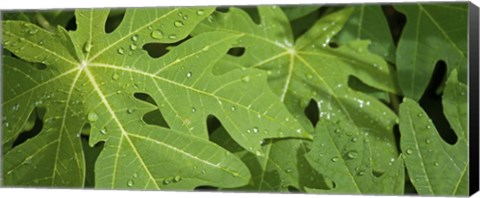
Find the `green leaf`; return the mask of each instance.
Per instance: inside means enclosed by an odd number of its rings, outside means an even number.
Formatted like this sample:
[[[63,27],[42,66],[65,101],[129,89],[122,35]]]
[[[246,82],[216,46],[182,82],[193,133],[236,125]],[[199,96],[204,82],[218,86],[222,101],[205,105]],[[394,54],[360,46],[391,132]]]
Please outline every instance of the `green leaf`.
[[[406,15],[407,21],[399,40],[396,55],[396,62],[398,70],[399,83],[404,95],[410,98],[418,101],[422,96],[431,78],[435,66],[438,61],[445,61],[447,68],[447,77],[453,69],[457,68],[460,82],[466,82],[467,78],[467,28],[468,16],[466,3],[439,3],[437,4],[411,4],[395,5],[394,8]]]
[[[354,6],[355,10],[352,15],[346,23],[344,28],[333,39],[341,44],[344,44],[354,40],[358,40],[363,39],[372,41],[369,47],[370,51],[385,58],[388,62],[395,63],[395,47],[392,36],[385,16],[380,5],[370,5],[364,4],[359,6]]]
[[[60,27],[53,34],[33,24],[17,21],[3,21],[4,47],[23,60],[46,65],[44,69],[35,68],[20,60],[12,57],[5,57],[6,90],[2,106],[4,113],[4,123],[11,123],[4,127],[3,144],[13,141],[19,136],[19,129],[35,106],[47,108],[42,131],[38,135],[8,151],[4,159],[4,182],[8,185],[47,186],[71,186],[80,187],[84,186],[85,168],[80,136],[85,125],[90,127],[89,140],[90,147],[104,141],[104,147],[95,164],[95,188],[176,189],[192,189],[201,185],[224,187],[234,187],[244,185],[250,178],[250,172],[239,159],[220,147],[208,141],[208,133],[205,120],[209,114],[218,117],[232,138],[246,150],[262,156],[260,141],[267,138],[288,137],[312,138],[310,134],[297,123],[277,97],[267,86],[265,73],[250,69],[236,70],[220,75],[212,75],[212,67],[243,34],[236,34],[219,32],[206,33],[182,43],[160,58],[151,58],[141,47],[148,43],[173,43],[185,39],[196,25],[212,12],[214,8],[160,8],[156,9],[138,8],[127,10],[122,22],[113,32],[106,34],[103,29],[109,10],[76,10],[77,30],[69,32]],[[161,111],[170,129],[145,123],[142,118],[148,113],[157,110]],[[136,98],[136,94],[146,94],[154,100],[154,105]],[[259,130],[258,134],[246,133],[253,129]],[[283,122],[286,117],[292,122]]]
[[[317,11],[321,6],[319,5],[291,5],[289,6],[282,6],[281,8],[289,20],[292,21],[303,17],[312,13],[313,12]]]
[[[375,176],[372,167],[372,158],[373,148],[365,134],[352,132],[344,133],[344,131],[348,131],[353,126],[345,122],[333,123],[329,121],[325,121],[318,124],[311,152],[306,155],[307,159],[316,170],[327,178],[333,181],[335,188],[326,190],[309,189],[309,192],[321,193],[350,194],[386,194],[390,195],[397,194],[403,194],[404,182],[404,167],[402,158],[395,159],[393,157],[390,162],[391,165],[387,171],[380,177]]]
[[[215,12],[210,18],[199,25],[194,32],[219,31],[236,33],[246,35],[238,40],[237,47],[242,47],[246,50],[240,57],[228,55],[224,57],[219,70],[226,70],[224,64],[230,64],[229,68],[247,67],[265,70],[269,74],[268,81],[271,88],[300,123],[309,131],[313,130],[312,124],[304,114],[304,110],[312,99],[316,101],[320,114],[320,119],[339,120],[354,123],[351,130],[370,133],[371,142],[378,151],[374,157],[374,168],[383,171],[389,166],[389,160],[397,155],[393,133],[393,126],[397,121],[396,115],[386,106],[378,100],[365,94],[355,91],[348,87],[348,79],[352,74],[368,85],[381,90],[397,93],[397,88],[393,77],[395,73],[382,58],[369,52],[367,41],[356,41],[334,48],[328,46],[329,40],[339,32],[351,13],[352,9],[345,9],[321,18],[303,35],[294,42],[288,20],[282,10],[275,6],[259,6],[261,21],[259,25],[255,24],[245,12],[236,8],[230,8],[227,13]]]
[[[447,81],[442,101],[445,116],[453,129],[457,137],[457,142],[453,145],[446,143],[439,134],[424,110],[414,100],[406,98],[400,106],[400,124],[401,138],[400,143],[401,149],[404,154],[406,167],[410,176],[410,179],[415,188],[420,195],[439,196],[468,196],[468,152],[467,105],[467,86],[458,81],[457,73],[454,69]]]
[[[310,141],[298,139],[271,139],[262,141],[262,149],[265,154],[264,156],[258,156],[244,150],[230,138],[224,128],[219,128],[212,134],[210,140],[232,152],[246,164],[253,175],[248,185],[239,188],[231,189],[237,191],[241,190],[243,191],[274,192],[289,192],[289,187],[293,187],[302,192],[306,192],[304,188],[324,188],[327,186],[324,181],[322,176],[317,173],[310,165],[307,161],[304,155],[309,149]]]

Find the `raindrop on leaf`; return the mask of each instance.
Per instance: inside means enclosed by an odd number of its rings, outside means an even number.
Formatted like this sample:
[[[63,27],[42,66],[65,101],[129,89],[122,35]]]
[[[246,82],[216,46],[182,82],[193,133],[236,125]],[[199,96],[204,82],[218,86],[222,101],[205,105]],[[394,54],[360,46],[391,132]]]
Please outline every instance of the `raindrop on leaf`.
[[[98,116],[95,112],[89,112],[87,117],[90,122],[94,122],[98,120],[99,117]]]
[[[409,148],[406,150],[406,153],[410,155],[411,154],[413,154],[413,149]]]
[[[115,72],[112,76],[113,81],[114,80],[118,80],[119,79],[119,75],[116,73]]]
[[[338,157],[334,157],[330,159],[332,160],[330,161],[334,162],[338,162],[340,159]]]
[[[350,159],[354,159],[358,157],[358,152],[354,151],[350,151],[350,153],[349,151],[347,155]]]
[[[185,24],[181,21],[175,21],[174,24],[175,27],[183,27],[184,25]]]
[[[244,82],[247,83],[250,81],[250,76],[248,75],[244,76],[240,79]]]
[[[162,31],[158,30],[156,30],[151,33],[151,37],[155,39],[162,39],[164,35],[163,35]]]
[[[124,53],[124,49],[122,48],[118,48],[117,53],[121,55],[125,54]]]
[[[130,187],[132,187],[134,185],[134,181],[132,180],[128,180],[127,182],[127,186]]]

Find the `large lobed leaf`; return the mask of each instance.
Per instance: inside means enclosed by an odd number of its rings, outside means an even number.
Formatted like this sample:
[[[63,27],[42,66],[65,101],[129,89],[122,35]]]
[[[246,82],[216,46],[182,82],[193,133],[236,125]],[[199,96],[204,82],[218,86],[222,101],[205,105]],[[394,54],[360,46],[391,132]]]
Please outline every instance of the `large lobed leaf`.
[[[390,29],[385,16],[380,5],[370,5],[362,4],[364,5],[353,6],[355,9],[352,15],[346,23],[344,28],[333,39],[341,44],[344,44],[354,40],[358,40],[363,39],[372,41],[369,48],[372,52],[381,56],[391,63],[395,63],[395,47]]]
[[[375,152],[374,149],[365,134],[357,133],[342,133],[342,131],[347,131],[352,127],[349,123],[343,122],[334,123],[327,120],[320,123],[316,129],[316,135],[312,146],[312,150],[306,156],[307,159],[317,171],[333,182],[329,189],[308,189],[308,192],[344,194],[387,194],[391,195],[395,194],[399,195],[403,194],[405,177],[403,160],[401,158],[390,160],[391,167],[380,176],[376,176],[372,167],[372,151]]]
[[[370,134],[369,138],[376,149],[373,166],[377,170],[381,172],[386,170],[390,165],[390,159],[396,158],[397,153],[393,136],[393,126],[397,121],[396,115],[386,106],[378,100],[349,88],[348,83],[350,76],[354,76],[360,79],[364,83],[381,90],[394,93],[398,91],[392,76],[396,75],[382,58],[369,52],[367,41],[353,41],[337,48],[329,47],[329,43],[332,37],[339,32],[353,10],[346,9],[321,18],[303,35],[294,42],[288,19],[282,10],[275,6],[258,6],[261,24],[254,23],[248,14],[238,8],[231,8],[225,13],[216,12],[207,20],[197,26],[195,32],[220,31],[244,34],[238,41],[236,46],[245,50],[241,56],[226,55],[221,61],[222,65],[218,66],[219,70],[227,71],[225,64],[232,68],[244,67],[251,68],[257,68],[268,72],[268,82],[272,89],[295,117],[307,129],[313,131],[313,126],[305,115],[304,111],[311,99],[315,100],[320,112],[320,119],[338,120],[352,123],[352,131]]]
[[[457,137],[457,142],[453,145],[446,143],[439,134],[426,113],[416,102],[411,99],[406,98],[400,106],[400,126],[401,136],[400,145],[405,158],[405,164],[411,179],[410,179],[415,188],[420,195],[437,196],[464,196],[468,194],[468,154],[467,101],[467,86],[459,81],[456,70],[453,70],[447,81],[442,100],[444,114]]]
[[[457,68],[460,82],[466,83],[467,79],[467,22],[467,3],[457,3],[439,4],[411,4],[395,5],[394,8],[406,15],[407,21],[399,39],[396,55],[396,61],[398,72],[400,86],[404,95],[410,98],[418,101],[422,96],[431,78],[435,66],[438,61],[444,61],[447,66],[447,77],[453,69]]]
[[[160,58],[154,59],[141,49],[145,43],[173,43],[184,39],[195,26],[212,12],[214,8],[170,8],[148,9],[127,9],[121,25],[111,33],[105,33],[104,28],[109,10],[76,10],[77,30],[69,32],[60,27],[54,34],[30,23],[15,21],[3,21],[4,47],[23,60],[46,65],[45,69],[37,69],[30,64],[12,57],[5,57],[6,90],[4,96],[4,130],[2,143],[6,151],[4,169],[4,184],[9,185],[40,186],[83,186],[85,170],[80,135],[85,127],[90,128],[89,141],[91,146],[101,142],[106,143],[95,165],[95,184],[97,188],[178,189],[192,189],[197,186],[204,185],[231,187],[244,185],[250,179],[250,173],[243,163],[230,153],[209,141],[205,120],[211,114],[219,118],[232,138],[250,152],[262,155],[260,141],[266,138],[287,137],[311,137],[300,124],[296,123],[283,105],[269,89],[266,83],[266,75],[249,69],[237,70],[221,75],[212,75],[212,67],[242,34],[214,32],[198,36],[179,45]],[[44,107],[46,112],[42,131],[36,136],[13,148],[9,147],[21,132],[22,127],[35,107]],[[146,124],[142,116],[159,108],[171,129]],[[148,94],[157,105],[153,105],[135,98],[137,93]],[[283,122],[289,118],[292,122]],[[252,88],[251,84],[259,85]]]

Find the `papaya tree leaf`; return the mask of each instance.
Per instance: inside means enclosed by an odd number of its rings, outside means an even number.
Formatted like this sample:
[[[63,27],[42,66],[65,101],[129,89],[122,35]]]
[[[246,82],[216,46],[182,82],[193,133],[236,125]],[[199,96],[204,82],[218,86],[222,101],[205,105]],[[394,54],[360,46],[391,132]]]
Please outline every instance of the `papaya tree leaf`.
[[[89,9],[75,11],[77,30],[68,32],[60,26],[52,33],[33,24],[20,21],[3,21],[3,45],[17,57],[5,57],[6,90],[2,107],[5,111],[2,145],[14,141],[19,135],[18,127],[25,123],[34,107],[39,106],[46,108],[43,129],[38,135],[9,150],[4,157],[4,181],[5,185],[83,187],[85,175],[85,165],[80,138],[85,127],[89,128],[89,146],[103,142],[104,146],[95,163],[95,187],[113,189],[191,189],[203,185],[223,187],[234,187],[243,185],[250,180],[250,172],[240,160],[227,151],[209,141],[205,119],[211,114],[218,117],[232,138],[245,149],[258,155],[262,155],[260,140],[267,138],[288,137],[311,138],[310,134],[297,123],[274,93],[269,89],[265,73],[249,69],[237,70],[221,75],[212,75],[212,67],[242,35],[222,32],[209,32],[183,42],[160,58],[152,58],[141,47],[148,43],[174,43],[185,39],[196,25],[210,14],[215,8],[136,8],[127,10],[121,24],[110,33],[106,34],[104,28],[109,9],[94,10]],[[157,109],[161,111],[169,128],[148,124],[142,119],[144,115]],[[139,94],[145,94],[152,98],[154,103],[137,98]],[[38,69],[25,61],[44,64],[46,68]],[[286,117],[292,122],[283,122]],[[246,133],[255,130],[261,133]]]
[[[468,11],[466,3],[440,3],[438,4],[403,4],[395,5],[394,8],[406,15],[407,22],[401,34],[398,44],[396,55],[396,61],[398,72],[400,86],[404,95],[410,98],[418,101],[422,96],[431,78],[435,66],[438,61],[444,61],[447,66],[447,77],[453,69],[457,68],[460,82],[466,83],[467,77],[467,23]]]
[[[353,6],[355,9],[352,15],[346,23],[343,29],[335,36],[334,40],[341,44],[347,43],[353,40],[361,39],[370,40],[371,44],[368,49],[374,53],[383,57],[391,63],[395,63],[395,47],[391,33],[385,16],[380,5],[364,4],[363,5]]]
[[[351,128],[350,124],[345,122],[333,123],[327,120],[320,123],[317,127],[312,149],[307,155],[307,159],[316,170],[327,178],[333,181],[335,188],[324,190],[312,189],[308,189],[308,192],[322,193],[375,194],[381,194],[398,195],[403,194],[404,178],[404,169],[403,160],[399,157],[390,161],[391,166],[379,177],[375,176],[372,167],[372,152],[374,152],[366,135],[349,131],[347,134],[342,131],[347,131]]]
[[[348,87],[349,77],[353,75],[369,86],[388,92],[397,93],[398,89],[392,76],[396,75],[382,58],[368,51],[368,41],[359,40],[350,42],[337,48],[328,46],[330,41],[341,29],[353,10],[345,9],[321,18],[304,34],[294,41],[288,20],[282,10],[275,6],[258,6],[261,22],[257,24],[252,21],[248,14],[237,8],[231,8],[225,13],[216,12],[196,28],[195,32],[216,31],[232,32],[246,35],[238,40],[236,47],[245,49],[242,55],[228,55],[222,58],[222,64],[217,67],[226,72],[230,68],[254,68],[267,71],[269,85],[299,122],[309,131],[313,131],[313,127],[310,121],[303,112],[312,98],[316,102],[319,112],[320,119],[339,120],[354,123],[351,130],[370,134],[369,138],[375,146],[374,167],[381,172],[386,170],[389,166],[390,160],[398,155],[393,135],[393,126],[397,121],[397,117],[394,112],[380,101],[363,93],[355,91]]]
[[[464,196],[468,195],[468,154],[467,95],[467,88],[465,84],[459,82],[456,70],[453,70],[447,81],[442,100],[443,110],[444,114],[457,137],[456,143],[451,145],[444,141],[431,121],[419,104],[411,99],[406,98],[400,106],[400,125],[401,137],[400,144],[406,166],[412,183],[417,191],[420,195],[439,196]]]
[[[306,188],[327,188],[322,176],[314,169],[310,165],[304,156],[309,150],[310,141],[298,139],[269,139],[262,142],[262,149],[265,154],[264,156],[257,156],[243,149],[230,137],[222,126],[211,135],[210,139],[214,142],[230,151],[245,163],[252,174],[251,182],[247,185],[229,190],[241,191],[276,192],[289,192],[291,187],[302,192],[306,192]]]

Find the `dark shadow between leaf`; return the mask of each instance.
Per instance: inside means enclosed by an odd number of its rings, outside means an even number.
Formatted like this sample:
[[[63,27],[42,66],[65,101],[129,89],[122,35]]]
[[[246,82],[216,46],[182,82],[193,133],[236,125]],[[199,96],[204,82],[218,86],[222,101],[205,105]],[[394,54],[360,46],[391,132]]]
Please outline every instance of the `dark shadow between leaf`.
[[[36,107],[32,112],[29,117],[27,122],[24,126],[23,132],[21,133],[20,134],[14,142],[12,146],[12,148],[16,148],[15,147],[36,136],[40,133],[43,128],[43,118],[44,112],[47,110],[43,107]]]
[[[86,123],[82,129],[82,130],[80,138],[81,138],[82,146],[84,154],[85,166],[85,188],[94,188],[95,186],[95,164],[98,157],[101,151],[103,150],[104,146],[104,142],[100,142],[98,143],[92,147],[89,146],[89,136],[85,135],[86,133],[90,131],[90,124]]]
[[[403,14],[395,10],[393,6],[389,5],[383,5],[382,8],[388,22],[389,27],[391,31],[392,37],[395,44],[396,45],[397,45],[402,31],[406,23],[406,16]]]
[[[430,82],[422,97],[419,102],[422,107],[430,118],[436,127],[437,131],[444,141],[453,146],[457,141],[458,138],[453,130],[450,125],[443,112],[442,98],[442,94],[445,83],[447,72],[447,67],[445,61],[438,61],[435,66]]]
[[[260,25],[261,21],[259,12],[256,6],[245,6],[240,8],[245,11],[250,17],[250,18],[256,25]]]
[[[216,130],[221,127],[222,127],[222,126],[218,118],[213,115],[208,115],[206,120],[207,128],[209,135],[210,135]]]
[[[319,120],[319,111],[317,103],[315,100],[311,99],[307,107],[305,108],[304,113],[305,115],[314,127],[315,127]]]
[[[194,189],[194,191],[207,192],[213,192],[218,190],[218,188],[216,187],[210,186],[206,186],[206,185],[204,186],[199,186]]]
[[[154,110],[146,113],[142,118],[142,119],[146,124],[164,127],[165,128],[170,128],[163,115],[159,109]],[[151,96],[145,93],[144,93],[136,92],[138,93],[134,93],[134,97],[139,100],[144,102],[149,103],[158,107],[157,103],[154,100]]]
[[[328,45],[330,48],[338,48],[339,47],[337,43],[335,42],[329,42]]]
[[[123,20],[125,13],[126,10],[124,9],[111,9],[107,18],[105,25],[105,31],[106,33],[110,33],[114,31],[120,25]]]
[[[158,58],[163,56],[167,54],[171,49],[172,48],[177,46],[189,39],[191,38],[191,36],[187,36],[187,37],[177,42],[168,44],[158,43],[148,43],[142,46],[142,49],[146,51],[150,57],[154,58]]]
[[[228,54],[235,57],[241,57],[244,53],[245,55],[245,47],[233,47],[235,48],[230,48],[228,52],[226,53]]]

